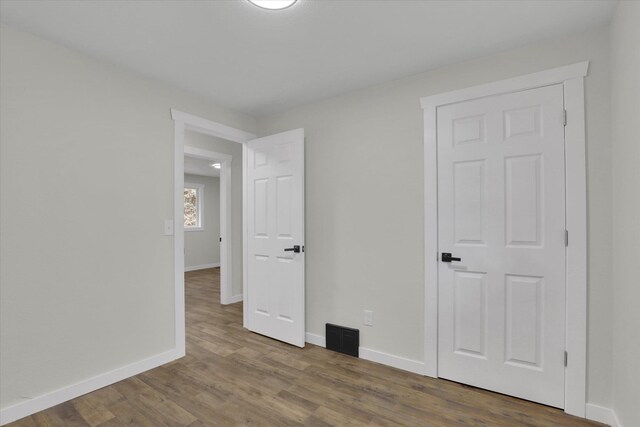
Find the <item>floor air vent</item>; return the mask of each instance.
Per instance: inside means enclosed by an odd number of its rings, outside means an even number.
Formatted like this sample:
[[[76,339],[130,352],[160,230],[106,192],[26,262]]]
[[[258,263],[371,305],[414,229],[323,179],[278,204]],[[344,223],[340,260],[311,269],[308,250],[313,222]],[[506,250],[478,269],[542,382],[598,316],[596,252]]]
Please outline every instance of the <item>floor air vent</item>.
[[[326,323],[326,347],[327,349],[342,353],[357,357],[359,357],[359,330],[340,326]]]

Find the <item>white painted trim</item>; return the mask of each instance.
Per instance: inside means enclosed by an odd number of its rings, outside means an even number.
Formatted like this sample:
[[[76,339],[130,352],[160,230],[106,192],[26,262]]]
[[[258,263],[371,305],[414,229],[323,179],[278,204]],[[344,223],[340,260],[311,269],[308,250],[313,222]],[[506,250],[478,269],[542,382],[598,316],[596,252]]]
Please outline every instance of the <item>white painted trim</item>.
[[[409,359],[367,348],[361,346],[359,349],[359,354],[360,358],[378,363],[421,375],[424,375],[425,369],[425,365],[423,362]]]
[[[306,332],[305,335],[305,340],[307,343],[322,347],[326,347],[326,340],[324,336],[319,335],[308,332]]]
[[[220,267],[221,264],[218,262],[214,263],[200,265],[190,266],[189,267],[185,266],[185,272],[196,271],[206,269],[215,268]]]
[[[229,298],[227,304],[232,304],[243,301],[243,294],[236,294],[238,295],[233,295],[233,296]]]
[[[359,358],[414,373],[424,375],[425,365],[423,362],[409,359],[360,346],[359,349]],[[305,341],[310,344],[316,345],[321,347],[326,348],[326,337],[320,335],[306,332],[305,337]]]
[[[221,304],[230,304],[233,302],[231,297],[233,290],[233,230],[232,199],[232,159],[229,155],[228,158],[221,161],[220,177],[220,236],[221,240],[220,244],[221,254],[220,258],[221,266]]]
[[[587,266],[586,187],[584,91],[583,79],[587,74],[589,61],[575,64],[464,89],[421,98],[421,104],[424,110],[424,177],[425,199],[424,203],[425,287],[425,346],[424,351],[425,375],[437,377],[438,331],[437,311],[438,297],[438,262],[437,171],[437,137],[436,120],[438,107],[458,102],[536,88],[556,84],[563,84],[568,121],[565,131],[566,157],[566,178],[567,228],[571,234],[567,253],[567,270],[566,347],[569,354],[569,360],[565,376],[565,412],[572,415],[584,417],[586,408]]]
[[[183,202],[184,198],[183,194],[184,190],[184,141],[185,123],[178,121],[174,123],[174,196],[173,200],[174,208],[174,278],[175,288],[174,299],[175,307],[174,311],[175,347],[182,357],[186,354],[185,307],[184,266],[184,207]]]
[[[173,120],[184,124],[186,129],[243,144],[248,141],[256,138],[256,135],[196,116],[173,109],[171,109],[171,115]]]
[[[424,175],[423,173],[425,195],[424,204],[424,264],[425,286],[424,300],[425,314],[425,346],[424,355],[425,375],[437,378],[438,356],[438,236],[438,204],[437,157],[436,122],[436,106],[424,110],[425,133],[424,138]]]
[[[171,109],[171,116],[174,121],[174,226],[175,230],[174,241],[175,302],[175,333],[176,347],[183,357],[185,353],[185,322],[184,267],[184,232],[183,221],[176,221],[175,218],[183,218],[183,206],[177,202],[183,199],[184,169],[184,156],[185,152],[184,141],[185,129],[243,144],[243,159],[245,155],[245,142],[257,138],[254,134],[240,130],[196,116],[173,109]],[[243,237],[245,244],[243,249],[245,262],[243,282],[246,290],[246,205],[243,198]],[[221,174],[223,168],[228,169],[230,162],[226,165],[222,161]],[[247,304],[243,308],[245,320],[246,318]],[[246,180],[243,180],[243,195],[245,192]],[[223,191],[221,180],[221,192]],[[222,274],[226,274],[223,270]]]
[[[565,146],[566,226],[569,233],[569,242],[566,252],[566,347],[568,354],[568,363],[565,373],[565,412],[580,417],[585,417],[587,365],[587,315],[588,295],[587,288],[588,280],[587,271],[588,267],[587,248],[587,186],[584,86],[584,78],[582,76],[564,81],[565,108],[567,112],[567,124],[565,128]]]
[[[234,156],[225,153],[213,152],[209,150],[194,147],[186,146],[184,148],[184,153],[191,157],[210,160],[226,161],[231,162]],[[216,158],[211,158],[213,154]]]
[[[0,412],[0,425],[4,425],[67,401],[133,376],[157,367],[182,357],[181,353],[174,349],[93,377],[65,387],[53,391],[3,409]]]
[[[439,107],[450,104],[490,96],[514,92],[561,83],[571,79],[586,77],[588,69],[589,60],[578,63],[534,73],[480,85],[424,97],[420,100],[422,108],[426,110],[432,107]]]
[[[248,329],[248,249],[248,172],[248,153],[247,144],[243,144],[242,148],[243,174],[243,191],[242,189],[243,197],[243,297],[244,301],[243,310],[243,327]]]
[[[233,156],[227,154],[186,146],[184,148],[184,154],[189,156],[212,161],[219,161],[221,165],[220,170],[220,216],[220,263],[221,267],[220,282],[220,303],[224,305],[231,303],[231,297],[233,290],[233,248],[232,229],[233,225],[232,204],[231,196],[232,192],[232,182],[231,173]],[[185,231],[191,231],[186,228]]]
[[[590,420],[598,422],[609,425],[612,427],[622,427],[622,425],[619,421],[615,413],[612,409],[604,407],[590,403],[586,403],[586,418]]]

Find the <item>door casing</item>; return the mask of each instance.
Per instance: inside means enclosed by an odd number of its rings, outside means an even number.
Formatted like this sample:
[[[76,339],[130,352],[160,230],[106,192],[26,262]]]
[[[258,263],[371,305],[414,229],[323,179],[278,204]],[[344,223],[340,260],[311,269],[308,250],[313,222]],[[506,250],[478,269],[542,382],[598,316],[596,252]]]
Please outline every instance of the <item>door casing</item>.
[[[584,98],[584,78],[587,74],[589,61],[454,91],[420,98],[424,114],[424,241],[425,249],[424,268],[425,274],[424,375],[438,378],[438,193],[437,170],[437,108],[449,104],[558,84],[563,84],[563,88],[567,118],[565,129],[566,220],[570,243],[566,248],[566,350],[568,354],[568,363],[565,369],[565,413],[585,418],[586,406],[586,351],[587,329],[587,203],[586,180],[586,152]]]
[[[185,149],[184,142],[185,130],[189,130],[242,144],[243,148],[243,244],[246,249],[246,175],[246,169],[245,165],[246,159],[246,143],[250,140],[255,139],[257,135],[176,110],[171,108],[171,115],[174,122],[174,249],[175,317],[175,346],[176,358],[183,357],[186,353],[185,306],[184,271],[184,223],[180,220],[184,214],[183,196],[184,186],[184,155]],[[246,286],[247,274],[246,251],[243,251],[243,294],[246,299]],[[246,324],[246,305],[244,305],[243,327]]]

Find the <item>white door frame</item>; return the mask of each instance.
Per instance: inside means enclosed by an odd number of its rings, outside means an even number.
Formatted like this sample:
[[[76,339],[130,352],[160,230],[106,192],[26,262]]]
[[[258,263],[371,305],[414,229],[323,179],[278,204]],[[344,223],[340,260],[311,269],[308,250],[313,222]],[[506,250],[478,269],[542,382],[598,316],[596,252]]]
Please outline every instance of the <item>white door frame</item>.
[[[219,193],[220,205],[220,303],[225,305],[240,301],[242,299],[233,295],[232,286],[233,271],[232,250],[232,223],[231,202],[232,182],[231,178],[232,164],[233,157],[230,155],[192,147],[184,146],[184,155],[190,157],[220,162],[220,193]]]
[[[563,84],[565,108],[567,112],[567,124],[565,128],[566,220],[570,238],[566,251],[566,349],[568,353],[568,364],[565,370],[565,413],[585,418],[586,402],[586,351],[587,329],[587,216],[585,122],[584,103],[584,78],[587,74],[589,61],[468,88],[421,98],[421,105],[424,111],[424,186],[425,190],[424,221],[424,234],[425,256],[424,261],[425,283],[425,346],[424,351],[425,375],[438,378],[438,213],[437,150],[437,108],[446,105],[491,96],[521,91],[556,84]]]
[[[242,144],[243,148],[243,162],[246,162],[246,142],[256,138],[256,135],[199,117],[176,110],[171,108],[171,116],[174,121],[174,264],[175,300],[175,344],[178,358],[186,355],[185,316],[184,263],[184,224],[182,220],[184,213],[183,195],[184,189],[184,157],[185,149],[184,142],[185,130],[198,132]],[[246,296],[246,282],[247,278],[246,261],[246,180],[244,176],[247,167],[243,167],[243,292]],[[246,304],[244,308],[246,320]]]

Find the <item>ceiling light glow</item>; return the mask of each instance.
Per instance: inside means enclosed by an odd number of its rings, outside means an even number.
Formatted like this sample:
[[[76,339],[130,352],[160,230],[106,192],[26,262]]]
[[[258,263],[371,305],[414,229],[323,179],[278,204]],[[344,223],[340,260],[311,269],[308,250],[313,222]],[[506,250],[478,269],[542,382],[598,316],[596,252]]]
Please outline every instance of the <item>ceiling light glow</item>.
[[[278,10],[287,8],[293,5],[298,0],[247,0],[251,3],[257,6],[265,9],[274,10]]]
[[[221,164],[219,163],[213,163],[210,165],[214,168],[219,169],[221,168]]]

